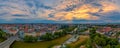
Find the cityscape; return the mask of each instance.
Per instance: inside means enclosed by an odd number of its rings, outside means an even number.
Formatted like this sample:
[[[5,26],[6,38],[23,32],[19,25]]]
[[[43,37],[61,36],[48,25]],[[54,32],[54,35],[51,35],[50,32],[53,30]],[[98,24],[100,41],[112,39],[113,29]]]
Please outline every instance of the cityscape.
[[[0,0],[0,48],[120,48],[120,1],[118,0]]]
[[[0,24],[0,30],[1,28],[0,32],[1,38],[0,43],[1,41],[0,47],[3,48],[27,48],[25,47],[30,48],[50,48],[48,47],[55,48],[79,48],[77,47],[84,48],[109,48],[107,47],[119,48],[120,46],[120,24],[56,24],[58,23],[54,24],[40,23],[41,24],[36,23],[38,24]],[[34,45],[35,46],[30,46],[30,45]],[[4,41],[5,40],[7,41]],[[23,44],[25,45],[22,45]],[[18,47],[19,46],[21,47]]]

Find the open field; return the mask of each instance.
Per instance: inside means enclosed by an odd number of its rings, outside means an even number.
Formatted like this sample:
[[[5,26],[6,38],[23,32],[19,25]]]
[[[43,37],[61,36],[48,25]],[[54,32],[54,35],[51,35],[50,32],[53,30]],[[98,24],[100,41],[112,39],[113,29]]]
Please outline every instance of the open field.
[[[27,43],[19,41],[14,42],[11,46],[11,48],[49,48],[55,45],[59,45],[63,43],[65,41],[71,37],[71,35],[67,35],[62,37],[61,37],[51,41],[45,41],[32,43]]]
[[[78,48],[83,44],[85,43],[88,38],[89,40],[89,36],[81,35],[80,35],[79,39],[77,41],[67,45],[69,46],[67,47],[72,48]]]

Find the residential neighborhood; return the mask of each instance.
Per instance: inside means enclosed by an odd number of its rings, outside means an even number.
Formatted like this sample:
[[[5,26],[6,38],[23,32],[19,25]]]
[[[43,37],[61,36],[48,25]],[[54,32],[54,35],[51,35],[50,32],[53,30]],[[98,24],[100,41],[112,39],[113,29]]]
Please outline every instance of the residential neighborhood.
[[[107,24],[103,25],[105,24],[101,25],[97,24],[96,25],[92,24],[66,24],[68,25],[64,24],[21,24],[23,25],[19,24],[0,24],[0,29],[7,34],[9,34],[9,36],[7,38],[14,36],[16,36],[16,39],[14,39],[18,42],[26,42],[24,43],[31,42],[39,42],[46,41],[50,41],[54,40],[63,36],[69,35],[71,37],[67,38],[66,39],[64,42],[56,46],[52,46],[55,48],[61,48],[59,47],[66,48],[72,46],[72,48],[77,46],[73,46],[70,44],[76,43],[80,43],[75,45],[78,45],[82,43],[87,42],[88,39],[90,42],[90,38],[93,38],[93,42],[96,38],[97,40],[96,36],[99,36],[97,37],[102,36],[106,38],[110,38],[113,39],[111,38],[118,40],[117,43],[119,42],[120,44],[120,27],[117,27],[120,25],[116,25],[112,24],[108,26]],[[98,46],[100,45],[96,43],[95,46],[91,46],[93,47],[100,48],[103,46]],[[82,39],[80,38],[84,38],[84,37],[86,38],[82,41],[84,42],[81,42]],[[14,42],[11,47],[13,48]],[[85,44],[83,44],[82,48],[83,47],[87,47],[83,45]],[[81,40],[80,41],[80,42],[77,41]],[[103,37],[99,37],[101,38]],[[80,45],[79,47],[81,47]]]

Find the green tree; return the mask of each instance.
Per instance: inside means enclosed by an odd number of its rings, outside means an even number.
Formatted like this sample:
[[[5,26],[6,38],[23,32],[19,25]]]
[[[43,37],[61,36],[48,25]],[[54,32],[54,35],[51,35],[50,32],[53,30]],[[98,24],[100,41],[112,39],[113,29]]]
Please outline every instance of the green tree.
[[[90,33],[93,34],[97,33],[96,32],[96,30],[97,29],[94,28],[90,29]]]
[[[25,42],[36,42],[37,41],[37,37],[29,36],[25,36],[24,39]]]
[[[94,38],[96,33],[96,29],[95,28],[91,28],[93,29],[90,29],[90,38],[93,39]]]
[[[95,36],[94,41],[97,45],[101,46],[105,46],[106,44],[106,40],[103,38],[101,38],[97,36]]]
[[[118,38],[120,34],[120,32],[117,32],[116,34],[116,38]]]
[[[118,45],[116,45],[115,48],[120,48],[120,44]]]
[[[94,48],[92,47],[92,43],[91,39],[89,40],[87,40],[86,45],[85,43],[86,48]]]
[[[46,34],[41,36],[41,39],[44,40],[50,40],[54,39],[54,35],[53,37],[52,33],[46,33]]]
[[[117,45],[119,43],[117,39],[115,38],[111,38],[108,42],[108,44],[113,45]]]
[[[59,32],[55,32],[54,34],[55,38],[60,37],[60,33]]]
[[[111,46],[109,45],[105,46],[102,48],[111,48]]]
[[[4,38],[8,35],[7,34],[0,29],[0,38]]]

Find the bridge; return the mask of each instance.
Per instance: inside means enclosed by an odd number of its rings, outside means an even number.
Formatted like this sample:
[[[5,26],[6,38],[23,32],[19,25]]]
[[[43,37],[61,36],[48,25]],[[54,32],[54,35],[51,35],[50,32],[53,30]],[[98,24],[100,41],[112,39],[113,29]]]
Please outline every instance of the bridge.
[[[8,39],[1,43],[0,44],[0,48],[9,48],[10,46],[17,38],[16,36],[13,36],[9,38]]]

